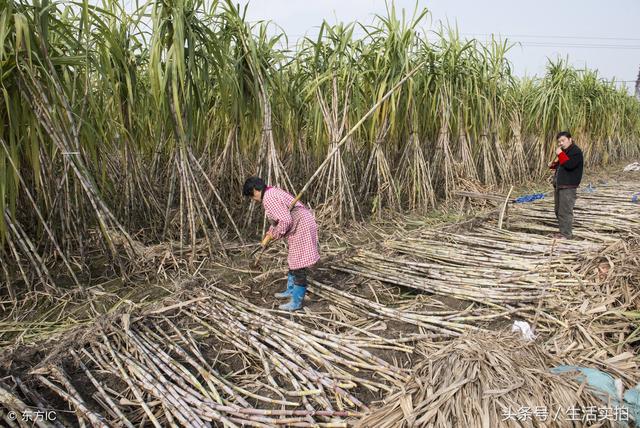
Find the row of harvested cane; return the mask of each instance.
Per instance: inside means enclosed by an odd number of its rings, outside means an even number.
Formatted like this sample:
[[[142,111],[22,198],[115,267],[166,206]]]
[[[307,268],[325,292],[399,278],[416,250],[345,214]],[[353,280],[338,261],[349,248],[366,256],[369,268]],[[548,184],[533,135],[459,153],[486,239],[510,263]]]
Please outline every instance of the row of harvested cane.
[[[313,280],[311,292],[330,302],[352,312],[358,311],[360,317],[365,318],[396,321],[418,327],[418,334],[409,334],[403,339],[395,339],[395,344],[400,340],[414,342],[420,340],[432,340],[447,337],[456,337],[468,332],[484,330],[475,324],[482,323],[499,318],[512,315],[519,310],[512,310],[500,311],[493,308],[485,310],[470,305],[467,309],[460,311],[427,311],[420,309],[401,308],[396,305],[385,305],[357,295],[350,292],[340,290]]]
[[[567,267],[576,260],[584,258],[584,250],[594,250],[593,245],[577,243],[536,243],[533,237],[524,249],[518,242],[519,234],[504,231],[496,232],[487,229],[478,232],[463,234],[423,234],[415,238],[407,238],[384,242],[381,251],[359,250],[354,256],[342,261],[333,268],[337,270],[434,294],[482,303],[500,305],[535,301],[549,294],[580,283]]]
[[[409,232],[384,242],[376,251],[362,250],[337,265],[335,269],[363,277],[440,295],[492,305],[507,305],[537,301],[550,293],[585,284],[570,267],[591,257],[607,242],[636,233],[640,230],[640,218],[637,213],[637,204],[631,203],[632,183],[599,187],[592,192],[581,192],[576,208],[576,237],[584,239],[573,241],[557,241],[546,235],[557,227],[551,202],[546,200],[516,206],[511,212],[509,222],[513,230],[506,230],[485,225],[468,232],[462,231],[450,232],[429,230]]]

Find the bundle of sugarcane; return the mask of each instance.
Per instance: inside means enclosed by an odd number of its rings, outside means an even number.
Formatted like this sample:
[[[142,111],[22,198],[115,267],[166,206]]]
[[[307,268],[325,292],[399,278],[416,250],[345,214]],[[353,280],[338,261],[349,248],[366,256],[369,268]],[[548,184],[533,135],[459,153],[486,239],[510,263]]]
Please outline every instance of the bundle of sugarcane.
[[[402,240],[384,242],[384,248],[420,260],[431,261],[448,265],[452,267],[474,265],[480,268],[494,270],[502,270],[506,273],[513,271],[529,271],[535,269],[539,271],[556,269],[564,264],[584,258],[585,254],[579,251],[580,247],[586,250],[594,250],[599,247],[581,245],[578,243],[564,244],[571,241],[563,241],[555,245],[542,245],[538,247],[532,242],[529,249],[530,254],[520,253],[519,243],[515,242],[512,250],[507,242],[502,248],[500,241],[494,238],[474,235],[468,235],[463,238],[459,235],[452,239],[444,235],[432,239],[418,238],[406,238]],[[460,243],[453,240],[458,237],[462,238]],[[492,249],[492,240],[494,244]]]
[[[485,303],[502,304],[535,301],[552,292],[583,285],[585,281],[570,267],[595,255],[603,248],[603,244],[586,241],[551,240],[540,236],[500,229],[486,225],[464,233],[458,232],[426,230],[408,231],[383,242],[379,251],[360,250],[353,256],[336,264],[334,269],[364,277],[446,296]]]
[[[348,292],[333,288],[314,280],[310,280],[313,287],[309,290],[334,304],[349,310],[360,310],[364,316],[386,320],[391,320],[418,326],[421,331],[420,337],[425,337],[424,331],[433,332],[431,337],[449,336],[450,337],[459,336],[466,331],[476,331],[481,329],[472,323],[477,322],[484,322],[513,314],[515,310],[499,311],[494,309],[487,313],[474,313],[471,307],[461,311],[452,311],[448,310],[440,311],[414,311],[387,306]]]
[[[640,222],[631,215],[624,218],[618,215],[596,214],[590,211],[583,211],[576,209],[574,213],[573,234],[575,238],[595,242],[601,242],[606,243],[615,241],[621,235],[637,233],[640,227]],[[537,212],[533,211],[527,212],[525,216],[517,218],[510,222],[510,229],[532,233],[547,235],[557,232],[558,224],[553,211],[553,207],[550,207],[548,211]]]
[[[315,425],[313,417],[327,421],[331,418],[344,418],[354,415],[358,412],[306,409],[286,409],[285,406],[296,406],[300,403],[284,397],[277,399],[255,393],[233,383],[212,364],[208,362],[190,334],[182,332],[166,318],[164,323],[126,328],[122,331],[102,335],[102,341],[91,344],[89,350],[83,348],[77,362],[97,392],[92,398],[99,403],[103,413],[91,410],[87,404],[88,397],[84,397],[72,387],[69,377],[61,367],[49,366],[34,372],[38,380],[68,402],[75,409],[78,420],[87,419],[95,426],[113,426],[115,422],[128,426],[147,420],[156,427],[169,425],[204,427],[214,421],[224,426],[271,426],[279,424],[289,424],[295,426],[306,426]],[[97,374],[106,372],[116,377],[118,383],[127,385],[125,392],[116,392],[105,383],[97,380]],[[317,393],[315,389],[300,391],[297,397]],[[263,404],[264,408],[255,408],[248,400]],[[328,421],[326,426],[342,426]]]
[[[297,322],[266,312],[263,308],[253,305],[218,288],[212,287],[216,295],[225,297],[225,301],[218,301],[214,306],[202,302],[189,308],[191,318],[198,322],[221,340],[236,344],[238,348],[247,350],[257,356],[262,353],[271,356],[272,360],[281,360],[281,364],[275,364],[274,370],[279,370],[279,365],[298,366],[295,371],[300,372],[306,369],[321,381],[322,385],[335,385],[330,376],[342,376],[373,391],[389,388],[378,382],[355,377],[349,374],[352,370],[369,372],[392,384],[403,382],[407,373],[368,352],[364,348],[375,347],[380,341],[374,338],[332,334],[309,328]],[[225,330],[221,328],[222,322],[234,328]],[[284,362],[283,358],[287,359],[294,358],[293,365]],[[319,372],[311,368],[310,361],[321,370]],[[244,331],[252,331],[251,337],[244,336]],[[349,401],[337,394],[337,399]],[[279,344],[288,345],[280,349]],[[346,389],[357,385],[354,383]],[[258,342],[254,339],[259,339],[264,342]]]
[[[534,259],[539,259],[541,255],[559,255],[590,251],[595,251],[600,248],[600,244],[581,241],[567,241],[552,243],[546,237],[503,229],[499,229],[487,224],[475,227],[472,231],[461,233],[455,233],[429,230],[419,234],[416,239],[445,241],[447,243],[465,244],[471,247],[488,249],[491,253],[498,252],[509,254],[516,254],[523,257],[528,256]]]
[[[465,257],[451,250],[445,258],[451,263],[444,264],[444,258],[434,262],[417,262],[406,258],[392,257],[360,249],[356,255],[337,264],[334,269],[377,280],[445,296],[484,303],[500,304],[535,301],[554,292],[580,283],[579,279],[574,278],[569,272],[557,272],[538,268],[527,270],[527,264],[521,264],[509,269],[490,265],[478,267],[476,258],[465,262]]]
[[[562,426],[567,423],[570,409],[577,409],[578,418],[582,418],[584,409],[602,407],[601,402],[587,389],[567,377],[552,374],[547,370],[564,362],[546,353],[539,345],[532,342],[527,343],[514,336],[500,336],[495,334],[475,333],[458,339],[434,353],[428,354],[415,366],[412,378],[402,389],[386,398],[381,406],[361,419],[356,426],[381,428],[421,426],[444,427],[456,426],[475,427],[504,427],[524,424]]]
[[[383,344],[390,349],[390,342],[366,335],[338,335],[311,329],[299,323],[268,312],[220,289],[212,286],[209,292],[216,295],[216,300],[203,297],[167,307],[133,322],[126,317],[119,323],[100,333],[97,339],[78,351],[70,350],[83,375],[81,381],[92,383],[96,392],[90,397],[85,390],[76,390],[63,365],[49,365],[32,373],[40,384],[47,387],[69,403],[75,411],[77,420],[70,424],[89,422],[95,426],[113,426],[116,422],[128,427],[145,422],[155,425],[210,426],[211,422],[226,426],[345,426],[347,418],[355,417],[369,408],[355,395],[364,391],[375,394],[388,393],[408,380],[408,372],[372,354],[367,348]],[[211,359],[201,342],[214,342],[219,356],[232,353],[233,362]],[[399,344],[394,349],[405,352],[412,350]],[[0,401],[4,407],[13,408],[8,399]],[[122,390],[114,392],[113,384],[122,386]],[[176,321],[169,313],[178,316],[183,322]],[[227,363],[236,368],[230,373]]]

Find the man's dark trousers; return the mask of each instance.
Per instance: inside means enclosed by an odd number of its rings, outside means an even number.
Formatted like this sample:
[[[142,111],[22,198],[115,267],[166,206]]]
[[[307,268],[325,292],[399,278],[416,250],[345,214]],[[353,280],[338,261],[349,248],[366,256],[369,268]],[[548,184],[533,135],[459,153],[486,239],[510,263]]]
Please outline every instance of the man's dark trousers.
[[[560,232],[565,238],[571,239],[572,237],[573,212],[576,200],[576,193],[577,189],[575,188],[556,188],[554,191],[555,214],[558,221]]]

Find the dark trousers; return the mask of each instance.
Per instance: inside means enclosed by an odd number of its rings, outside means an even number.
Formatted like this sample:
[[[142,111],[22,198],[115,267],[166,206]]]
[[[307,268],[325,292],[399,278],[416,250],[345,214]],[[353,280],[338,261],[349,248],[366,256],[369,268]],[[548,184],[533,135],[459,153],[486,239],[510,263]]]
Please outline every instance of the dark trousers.
[[[307,280],[308,268],[300,268],[302,269],[290,270],[289,269],[289,274],[293,275],[294,279],[294,284],[300,286],[306,287],[307,285]]]
[[[554,192],[554,196],[555,214],[558,221],[560,233],[567,238],[572,238],[573,212],[576,200],[576,188],[556,188]]]

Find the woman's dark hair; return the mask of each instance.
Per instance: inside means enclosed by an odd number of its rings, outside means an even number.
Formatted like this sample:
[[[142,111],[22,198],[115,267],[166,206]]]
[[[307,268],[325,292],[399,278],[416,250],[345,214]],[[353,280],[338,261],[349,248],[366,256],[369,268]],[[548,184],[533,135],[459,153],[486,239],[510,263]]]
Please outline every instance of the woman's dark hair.
[[[252,196],[253,190],[257,190],[263,193],[266,188],[266,184],[261,178],[253,176],[255,177],[249,177],[245,182],[243,186],[243,195],[246,197]]]
[[[564,136],[565,137],[570,138],[568,139],[572,138],[572,137],[569,131],[560,131],[556,136],[556,140]]]

